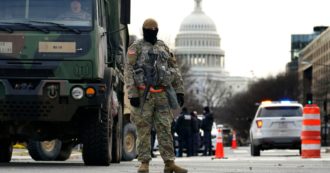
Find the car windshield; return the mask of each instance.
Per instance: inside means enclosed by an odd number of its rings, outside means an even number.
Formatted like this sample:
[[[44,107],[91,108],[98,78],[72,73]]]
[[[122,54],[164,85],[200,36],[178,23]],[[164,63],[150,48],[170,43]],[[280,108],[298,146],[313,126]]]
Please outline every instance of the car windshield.
[[[19,30],[27,30],[33,28],[30,26],[38,26],[58,28],[61,26],[82,27],[86,27],[90,28],[92,25],[92,0],[1,0],[0,11],[0,26],[12,29]]]
[[[281,106],[277,107],[266,107],[262,108],[259,112],[258,117],[301,117],[302,115],[302,109],[300,107],[296,106]]]

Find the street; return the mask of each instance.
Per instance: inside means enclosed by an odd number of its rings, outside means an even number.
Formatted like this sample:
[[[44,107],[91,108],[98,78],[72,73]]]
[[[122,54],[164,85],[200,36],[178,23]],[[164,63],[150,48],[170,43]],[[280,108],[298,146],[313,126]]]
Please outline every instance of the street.
[[[261,152],[261,157],[251,157],[249,147],[240,147],[234,151],[229,148],[225,148],[225,159],[214,159],[211,157],[196,156],[187,158],[188,157],[177,158],[175,162],[189,169],[190,173],[256,173],[312,173],[328,173],[330,169],[330,153],[326,152],[325,148],[322,148],[321,153],[322,158],[314,159],[302,159],[298,154],[298,150],[271,150]],[[0,165],[0,172],[27,173],[42,173],[46,172],[67,173],[103,173],[107,172],[124,173],[136,173],[139,163],[135,160],[131,162],[122,162],[119,164],[112,164],[108,167],[96,166],[84,166],[79,152],[74,152],[69,160],[64,162],[38,162],[31,160],[24,150],[16,150],[14,153],[11,163]],[[162,173],[163,165],[160,155],[151,161],[150,168],[150,173]]]

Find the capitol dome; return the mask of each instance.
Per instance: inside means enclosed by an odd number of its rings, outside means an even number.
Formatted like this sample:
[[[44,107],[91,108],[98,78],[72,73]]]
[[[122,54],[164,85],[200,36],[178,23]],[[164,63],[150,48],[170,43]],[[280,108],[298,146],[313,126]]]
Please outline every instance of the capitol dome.
[[[220,43],[221,39],[217,31],[216,26],[212,19],[205,14],[202,10],[201,3],[202,0],[195,0],[195,8],[193,12],[185,18],[181,24],[179,32],[176,37],[175,42],[175,53],[176,57],[189,66],[193,72],[198,73],[205,76],[206,73],[212,72],[216,72],[218,77],[227,74],[224,70],[225,64],[224,55],[224,51],[220,47]]]

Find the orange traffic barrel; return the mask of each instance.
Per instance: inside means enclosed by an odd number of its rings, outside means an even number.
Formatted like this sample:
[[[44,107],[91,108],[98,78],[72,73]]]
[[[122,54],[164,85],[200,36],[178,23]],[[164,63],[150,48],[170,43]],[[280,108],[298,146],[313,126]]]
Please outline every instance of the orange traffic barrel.
[[[218,128],[218,132],[216,140],[216,147],[215,158],[218,159],[224,158],[224,150],[223,143],[222,130],[219,126]]]
[[[314,105],[306,105],[303,110],[302,133],[301,131],[301,157],[304,158],[320,158],[321,156],[320,152],[321,148],[321,127],[320,112],[320,108],[316,105],[312,104]]]

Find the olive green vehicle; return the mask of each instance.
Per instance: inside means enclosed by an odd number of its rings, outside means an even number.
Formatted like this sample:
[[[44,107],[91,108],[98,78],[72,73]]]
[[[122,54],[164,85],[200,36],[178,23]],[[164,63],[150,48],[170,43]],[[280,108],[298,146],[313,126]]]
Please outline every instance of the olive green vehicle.
[[[0,162],[10,162],[12,156],[13,144],[20,142],[26,142],[29,153],[34,160],[67,160],[76,145],[82,146],[82,152],[83,160],[86,165],[109,165],[112,161],[117,163],[123,160],[132,160],[136,157],[135,144],[136,135],[135,128],[130,122],[130,113],[124,114],[124,84],[123,69],[129,37],[127,25],[130,20],[130,0],[1,0],[0,11]]]

